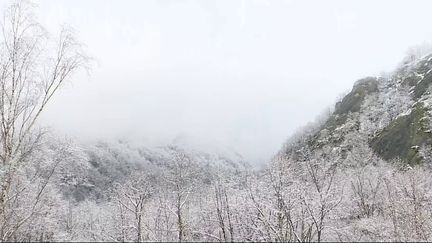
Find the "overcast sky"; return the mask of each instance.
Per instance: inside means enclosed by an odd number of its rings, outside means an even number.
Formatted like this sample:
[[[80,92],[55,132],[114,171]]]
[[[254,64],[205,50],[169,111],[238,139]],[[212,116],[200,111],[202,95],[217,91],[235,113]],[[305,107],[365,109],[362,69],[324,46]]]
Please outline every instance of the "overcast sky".
[[[200,0],[194,1],[172,0],[159,1],[59,0],[41,0],[37,9],[40,21],[52,32],[62,23],[68,23],[77,30],[80,40],[86,44],[88,53],[98,60],[90,77],[81,75],[59,93],[43,118],[43,123],[71,137],[88,140],[112,138],[125,138],[142,140],[151,143],[162,143],[185,140],[205,147],[231,147],[253,161],[264,161],[279,149],[286,138],[301,126],[312,120],[335,101],[338,96],[349,90],[357,79],[393,69],[400,61],[409,47],[432,39],[431,17],[432,1],[378,1],[374,0],[346,1],[233,0],[221,1]]]

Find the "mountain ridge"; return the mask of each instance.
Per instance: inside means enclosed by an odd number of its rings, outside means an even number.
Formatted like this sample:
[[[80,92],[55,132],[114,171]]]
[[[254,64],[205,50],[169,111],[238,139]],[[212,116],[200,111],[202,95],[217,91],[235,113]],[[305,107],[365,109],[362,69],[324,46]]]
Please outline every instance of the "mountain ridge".
[[[290,145],[291,141],[281,149],[280,154],[291,156],[300,148],[304,147],[316,152],[323,152],[327,157],[328,155],[345,161],[355,146],[368,146],[372,153],[389,162],[398,160],[406,164],[417,164],[425,162],[425,153],[429,153],[432,142],[431,124],[432,118],[431,112],[432,104],[431,86],[432,82],[432,53],[419,58],[413,58],[403,63],[393,72],[383,77],[375,77],[371,76],[363,78],[355,82],[351,91],[335,104],[334,110],[311,130],[304,132],[302,140]],[[353,142],[352,137],[362,141]]]

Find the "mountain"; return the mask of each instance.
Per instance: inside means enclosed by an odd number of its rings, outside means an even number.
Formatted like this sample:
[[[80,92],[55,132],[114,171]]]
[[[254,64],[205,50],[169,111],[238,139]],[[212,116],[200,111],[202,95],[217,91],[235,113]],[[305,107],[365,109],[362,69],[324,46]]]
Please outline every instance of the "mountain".
[[[75,159],[73,163],[65,164],[59,175],[58,182],[61,191],[65,197],[75,202],[79,202],[85,200],[93,200],[99,202],[104,201],[108,199],[116,184],[121,184],[131,179],[131,175],[135,173],[148,173],[160,178],[163,173],[172,170],[172,165],[180,153],[193,162],[196,171],[201,182],[206,185],[219,173],[229,174],[233,172],[234,176],[242,167],[248,166],[240,156],[230,156],[219,153],[210,153],[194,150],[184,145],[176,144],[154,147],[147,147],[124,141],[112,141],[108,142],[100,142],[81,150],[81,159]]]
[[[302,155],[299,151],[308,150],[339,161],[346,165],[355,162],[352,158],[356,156],[364,157],[363,162],[372,156],[377,156],[386,161],[391,162],[398,161],[406,165],[413,165],[427,162],[431,153],[432,135],[431,131],[432,103],[431,85],[432,81],[432,55],[426,55],[420,58],[411,58],[405,61],[393,72],[383,77],[367,77],[357,81],[350,92],[341,100],[337,102],[332,112],[319,122],[310,128],[287,141],[280,153],[298,160]]]

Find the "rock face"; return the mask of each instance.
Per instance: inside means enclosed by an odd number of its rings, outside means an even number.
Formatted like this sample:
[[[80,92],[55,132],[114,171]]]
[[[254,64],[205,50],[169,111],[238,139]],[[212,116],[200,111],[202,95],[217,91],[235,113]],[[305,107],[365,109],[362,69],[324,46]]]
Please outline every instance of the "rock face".
[[[340,102],[336,103],[334,114],[337,115],[343,115],[347,114],[351,112],[359,112],[364,101],[367,96],[372,93],[378,91],[378,82],[377,78],[373,77],[367,77],[369,78],[362,79],[356,82],[351,92],[343,98]]]
[[[307,149],[322,156],[330,157],[334,160],[349,163],[350,158],[354,156],[360,157],[370,153],[390,162],[395,160],[399,160],[407,164],[416,164],[425,162],[425,153],[430,153],[432,142],[431,123],[432,113],[432,54],[402,65],[387,77],[368,77],[360,80],[355,83],[351,92],[346,95],[343,99],[336,103],[334,110],[327,118],[308,133],[303,135],[302,141],[290,142],[282,151],[285,155],[292,156],[292,152],[301,149]]]
[[[360,112],[362,106],[367,96],[373,93],[378,91],[378,82],[377,78],[371,77],[367,77],[369,78],[362,79],[356,82],[351,92],[344,97],[341,101],[337,102],[335,106],[335,110],[329,118],[324,126],[328,130],[332,131],[345,123],[350,114]]]
[[[422,163],[422,157],[419,153],[419,147],[429,144],[432,144],[432,137],[429,128],[430,121],[427,112],[428,112],[428,108],[419,103],[412,110],[410,114],[399,117],[393,121],[372,140],[370,144],[374,151],[387,160],[398,158],[400,158],[411,164]]]

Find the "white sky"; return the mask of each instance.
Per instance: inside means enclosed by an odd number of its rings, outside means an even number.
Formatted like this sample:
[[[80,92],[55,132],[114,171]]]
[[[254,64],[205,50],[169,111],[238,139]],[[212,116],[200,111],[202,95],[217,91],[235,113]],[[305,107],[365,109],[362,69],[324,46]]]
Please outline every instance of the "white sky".
[[[392,69],[403,57],[408,47],[432,39],[431,17],[432,1],[387,1],[365,0],[354,1],[256,0],[198,1],[168,0],[153,1],[65,0],[39,0],[38,14],[41,22],[52,32],[61,24],[67,22],[77,30],[80,38],[87,46],[89,54],[99,60],[90,77],[79,76],[56,97],[43,118],[44,123],[72,137],[87,139],[123,138],[140,139],[152,143],[165,143],[179,137],[205,147],[231,147],[253,161],[266,160],[280,148],[285,139],[299,127],[314,119],[342,93],[348,91],[357,79]]]

